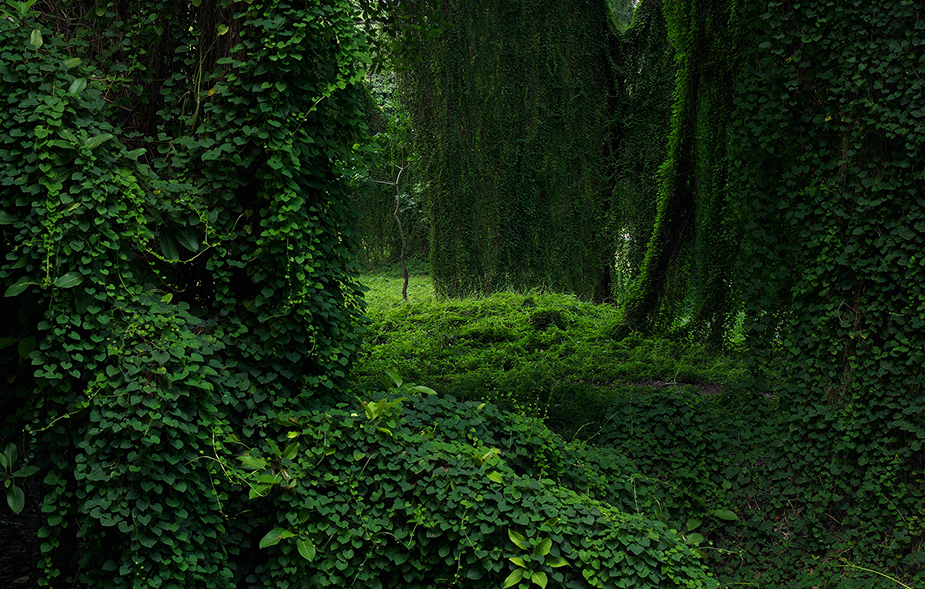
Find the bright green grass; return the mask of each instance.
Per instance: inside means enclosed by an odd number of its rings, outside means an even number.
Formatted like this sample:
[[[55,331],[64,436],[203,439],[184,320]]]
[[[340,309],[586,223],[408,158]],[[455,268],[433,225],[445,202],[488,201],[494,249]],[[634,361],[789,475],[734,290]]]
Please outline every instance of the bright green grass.
[[[581,302],[572,296],[545,292],[516,293],[506,292],[478,298],[438,300],[431,279],[421,272],[411,274],[407,301],[401,301],[401,271],[391,270],[363,275],[363,282],[370,289],[366,296],[370,323],[356,373],[361,384],[375,387],[385,370],[458,398],[491,401],[505,407],[548,418],[564,433],[573,432],[593,418],[606,412],[616,396],[637,393],[644,386],[698,386],[711,393],[746,379],[742,359],[730,353],[708,353],[702,346],[663,338],[645,338],[635,335],[616,341],[611,335],[617,318],[615,307]]]

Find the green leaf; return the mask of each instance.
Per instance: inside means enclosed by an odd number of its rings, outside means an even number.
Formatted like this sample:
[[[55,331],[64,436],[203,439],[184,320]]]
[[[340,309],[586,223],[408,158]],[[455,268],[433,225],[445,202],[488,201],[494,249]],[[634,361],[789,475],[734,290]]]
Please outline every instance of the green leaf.
[[[104,142],[111,139],[115,136],[110,133],[104,133],[99,135],[95,136],[84,141],[85,146],[92,150]]]
[[[396,388],[400,387],[403,383],[402,379],[397,375],[389,371],[385,371],[382,376],[381,380],[386,389]]]
[[[278,544],[283,539],[287,537],[291,537],[295,534],[293,534],[284,528],[274,528],[267,533],[259,542],[259,548],[266,548]]]
[[[15,463],[18,457],[18,452],[15,443],[11,442],[7,444],[7,445],[3,453],[7,459],[7,463],[8,467],[12,467]]]
[[[524,569],[517,568],[506,578],[502,586],[502,589],[506,589],[515,585],[521,581],[524,575]]]
[[[186,249],[193,253],[198,252],[200,246],[195,231],[190,228],[184,228],[176,233],[175,237],[178,243]]]
[[[30,36],[30,43],[37,51],[43,44],[43,39],[42,35],[41,30],[34,28]]]
[[[546,520],[542,525],[541,523],[541,527],[546,526],[551,528],[555,526],[559,522],[561,518],[559,517],[553,517]]]
[[[19,218],[4,211],[0,211],[0,225],[15,224],[19,219]]]
[[[686,525],[686,530],[689,532],[694,530],[699,527],[702,522],[701,518],[692,517],[687,520]]]
[[[282,458],[285,458],[291,460],[297,455],[299,447],[299,442],[294,442],[285,448],[282,454]]]
[[[503,474],[497,471],[493,471],[488,473],[487,477],[492,481],[496,483],[503,483]]]
[[[179,260],[179,247],[176,240],[171,232],[166,230],[161,232],[160,239],[160,249],[166,259],[171,260]]]
[[[131,160],[135,160],[146,152],[146,148],[139,148],[132,150],[125,153],[125,157]]]
[[[64,60],[64,65],[69,69],[79,66],[82,62],[82,59],[78,57],[75,57]]]
[[[18,515],[23,510],[25,502],[24,501],[24,493],[19,487],[13,484],[8,488],[7,499],[8,504],[12,511]]]
[[[85,277],[81,273],[72,271],[63,275],[56,280],[55,285],[60,288],[72,288],[82,283]]]
[[[86,78],[81,77],[76,79],[70,84],[68,92],[71,95],[76,95],[83,91],[87,87],[87,82]]]
[[[547,537],[534,547],[533,554],[537,556],[545,556],[550,552],[552,545],[551,539]]]
[[[20,294],[25,291],[28,286],[38,284],[36,283],[23,281],[25,282],[19,282],[8,287],[3,297],[11,297],[16,296]]]
[[[7,337],[3,337],[5,338],[0,338],[0,349],[4,349],[4,348],[8,347],[17,341],[17,338]]]
[[[567,560],[560,556],[548,558],[545,560],[545,564],[551,567],[556,568],[564,566],[569,566]]]
[[[216,26],[217,30],[217,36],[221,36],[227,33],[229,29],[227,25],[223,24],[219,24]]]
[[[509,560],[516,565],[521,567],[526,568],[527,566],[525,562],[522,558],[518,557],[510,557]]]
[[[0,454],[0,465],[3,469],[7,469],[13,465],[8,464],[7,459],[7,458],[4,454]]]
[[[33,465],[18,470],[13,472],[11,476],[24,478],[32,475],[39,471],[39,467]]]
[[[243,469],[251,470],[261,470],[267,468],[267,463],[265,460],[245,454],[237,458],[242,462]]]
[[[298,551],[301,556],[310,562],[316,557],[316,550],[313,544],[309,539],[299,538],[296,541]]]
[[[22,339],[19,344],[18,348],[18,352],[20,356],[24,359],[28,359],[30,354],[36,349],[37,341],[35,337],[30,335]]]
[[[508,534],[511,541],[521,549],[528,550],[529,546],[525,537],[517,532],[509,529]]]
[[[535,571],[531,576],[531,581],[539,586],[543,589],[545,589],[548,582],[547,576],[544,572],[540,571]]]
[[[731,521],[735,521],[738,520],[737,515],[733,512],[729,510],[720,509],[711,511],[710,514],[720,519]]]

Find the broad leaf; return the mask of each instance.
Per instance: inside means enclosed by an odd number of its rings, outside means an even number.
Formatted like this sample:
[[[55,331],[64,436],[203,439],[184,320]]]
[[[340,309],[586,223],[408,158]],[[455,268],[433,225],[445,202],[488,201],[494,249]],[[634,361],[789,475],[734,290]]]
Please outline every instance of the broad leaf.
[[[69,88],[68,93],[72,95],[76,95],[83,91],[87,87],[87,82],[86,78],[81,77],[76,79],[70,84]]]
[[[166,259],[171,260],[179,260],[179,246],[171,231],[165,230],[161,232],[160,239],[160,249]]]
[[[544,538],[540,543],[535,546],[533,553],[537,556],[544,556],[548,554],[551,550],[552,542],[550,538]]]
[[[551,567],[556,568],[564,566],[569,566],[567,560],[560,556],[555,557],[547,558],[545,564]]]
[[[543,589],[545,589],[548,582],[547,576],[544,572],[536,571],[531,576],[531,581],[539,586]]]
[[[17,477],[27,477],[32,475],[39,471],[39,467],[33,465],[18,470],[12,473],[12,476]]]
[[[104,133],[88,139],[83,144],[90,149],[94,149],[101,144],[106,141],[111,139],[115,136],[110,133]]]
[[[282,458],[285,458],[291,460],[297,455],[299,447],[299,442],[294,442],[285,448],[282,454]]]
[[[245,454],[237,458],[242,462],[242,466],[246,469],[251,470],[261,470],[266,468],[267,464],[265,460]]]
[[[43,44],[43,39],[42,34],[40,29],[34,29],[30,36],[30,43],[37,51]]]
[[[731,521],[735,521],[739,519],[734,512],[727,510],[721,509],[710,511],[710,514],[720,519]]]
[[[55,285],[60,288],[72,288],[82,283],[85,277],[79,272],[72,271],[65,274],[60,277],[55,281]]]
[[[11,297],[16,296],[20,294],[26,290],[28,286],[38,284],[31,282],[19,282],[14,284],[7,288],[5,292],[4,297]]]
[[[489,479],[493,482],[498,483],[503,483],[503,475],[497,471],[493,471],[487,475]]]
[[[502,589],[506,589],[515,585],[521,581],[524,575],[524,569],[517,568],[506,578],[502,586]]]
[[[5,448],[3,454],[6,456],[7,464],[10,468],[14,465],[18,457],[18,451],[14,442],[9,442]]]
[[[177,232],[175,236],[178,243],[183,247],[193,253],[198,252],[200,247],[196,233],[192,228],[185,228]]]
[[[278,544],[283,539],[287,537],[291,537],[295,534],[293,534],[284,528],[274,528],[267,533],[259,542],[259,548],[266,548]]]
[[[524,550],[528,550],[529,546],[525,537],[517,532],[509,529],[508,534],[511,541],[520,548]]]
[[[316,550],[313,544],[309,539],[299,538],[296,541],[297,547],[299,554],[309,562],[315,559],[316,554]]]
[[[24,501],[24,493],[19,487],[13,484],[8,488],[7,498],[8,504],[12,511],[18,515],[23,510],[25,502]]]
[[[4,211],[0,211],[0,225],[15,224],[19,219],[19,218]]]

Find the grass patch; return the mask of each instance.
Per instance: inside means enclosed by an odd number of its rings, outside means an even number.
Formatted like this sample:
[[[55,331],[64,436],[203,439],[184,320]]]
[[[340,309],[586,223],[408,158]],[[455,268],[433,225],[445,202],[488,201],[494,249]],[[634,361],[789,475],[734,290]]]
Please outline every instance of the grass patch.
[[[397,373],[406,380],[418,382],[461,399],[492,402],[506,409],[548,419],[550,427],[566,436],[595,431],[589,427],[620,397],[635,394],[642,388],[691,387],[711,394],[747,378],[743,359],[735,353],[711,353],[698,344],[664,338],[644,338],[636,334],[618,341],[609,336],[618,314],[614,307],[581,302],[574,296],[536,291],[527,293],[505,292],[477,298],[438,300],[430,277],[424,272],[411,272],[407,302],[401,299],[402,277],[393,268],[365,275],[370,323],[356,373],[359,383],[374,387],[385,370]]]

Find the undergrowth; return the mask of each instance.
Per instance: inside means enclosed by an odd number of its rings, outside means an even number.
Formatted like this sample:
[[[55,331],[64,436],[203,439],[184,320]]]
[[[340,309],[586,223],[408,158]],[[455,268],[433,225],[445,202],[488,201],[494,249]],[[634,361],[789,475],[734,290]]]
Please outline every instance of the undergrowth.
[[[625,512],[662,522],[693,547],[722,587],[891,588],[923,586],[921,550],[899,562],[861,550],[851,540],[859,531],[837,520],[836,510],[826,514],[833,520],[824,536],[812,531],[806,523],[811,497],[795,497],[790,491],[794,478],[808,475],[790,467],[792,449],[785,445],[786,413],[773,389],[773,366],[763,388],[751,383],[744,350],[713,351],[681,338],[613,338],[614,309],[547,292],[503,293],[481,298],[438,300],[425,272],[413,272],[408,302],[400,301],[400,279],[387,269],[366,275],[369,328],[356,372],[361,387],[374,388],[385,371],[433,387],[440,396],[473,402],[491,402],[528,420],[516,420],[521,448],[508,448],[510,462],[527,461],[536,476]]]
[[[401,301],[401,279],[389,269],[365,276],[369,321],[364,348],[355,373],[362,384],[375,383],[384,371],[395,371],[411,381],[426,383],[439,391],[462,399],[494,402],[505,409],[521,411],[529,415],[550,418],[550,425],[564,436],[585,435],[592,431],[585,416],[597,416],[616,399],[648,387],[691,386],[711,395],[746,378],[745,363],[736,351],[716,353],[680,338],[643,338],[635,334],[619,341],[611,335],[618,318],[613,307],[582,302],[573,296],[539,291],[498,293],[484,298],[437,300],[429,277],[421,271],[412,274],[407,304]]]

